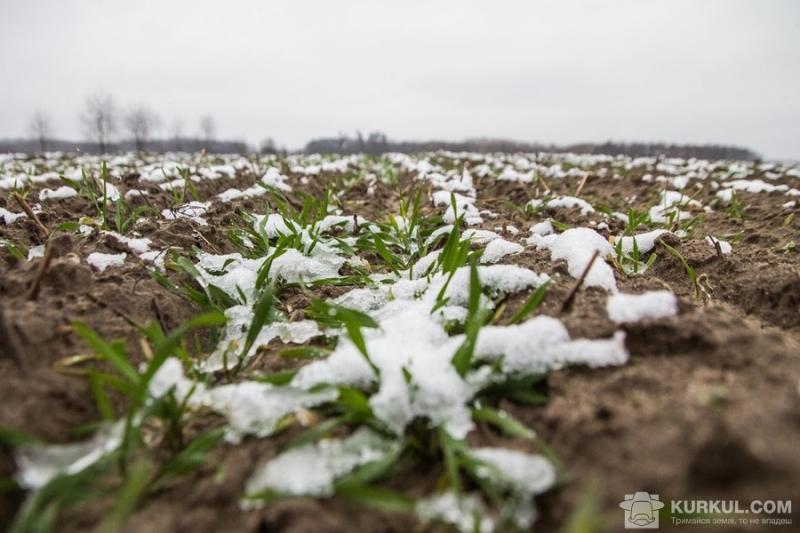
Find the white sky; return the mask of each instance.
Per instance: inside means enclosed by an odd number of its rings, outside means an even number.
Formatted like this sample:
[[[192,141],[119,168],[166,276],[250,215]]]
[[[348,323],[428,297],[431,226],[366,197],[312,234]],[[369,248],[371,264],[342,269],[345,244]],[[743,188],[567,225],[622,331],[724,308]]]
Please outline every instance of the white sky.
[[[112,94],[120,108],[146,103],[163,117],[163,134],[172,134],[175,122],[183,122],[183,134],[198,134],[199,116],[208,112],[216,118],[218,137],[236,137],[255,143],[270,135],[288,148],[298,148],[312,137],[381,129],[393,139],[460,139],[483,136],[558,143],[608,140],[733,143],[753,148],[768,157],[800,159],[800,0],[420,1],[188,1],[0,0],[0,138],[26,134],[32,113],[38,108],[51,115],[58,138],[83,138],[78,116],[87,95],[102,90]]]

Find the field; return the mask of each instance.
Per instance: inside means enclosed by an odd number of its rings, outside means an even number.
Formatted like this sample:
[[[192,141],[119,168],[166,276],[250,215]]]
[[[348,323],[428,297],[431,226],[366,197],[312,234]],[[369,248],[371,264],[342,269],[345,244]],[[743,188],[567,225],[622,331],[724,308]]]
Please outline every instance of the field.
[[[619,531],[624,494],[645,490],[667,499],[786,499],[796,494],[800,476],[800,273],[798,260],[800,169],[770,163],[544,154],[436,153],[413,156],[216,156],[201,154],[90,156],[0,156],[0,373],[1,475],[5,477],[1,520],[17,531],[498,531]]]

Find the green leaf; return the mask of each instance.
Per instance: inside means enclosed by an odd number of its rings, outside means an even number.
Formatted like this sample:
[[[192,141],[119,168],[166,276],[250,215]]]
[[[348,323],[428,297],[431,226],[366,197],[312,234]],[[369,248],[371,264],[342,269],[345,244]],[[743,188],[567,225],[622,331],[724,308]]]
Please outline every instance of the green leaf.
[[[452,489],[456,494],[461,494],[461,480],[459,472],[457,453],[457,441],[447,433],[447,431],[440,427],[438,430],[439,441],[443,456],[448,479]]]
[[[339,394],[338,403],[347,410],[349,415],[354,418],[363,419],[371,417],[373,413],[367,397],[364,393],[357,389],[345,386],[339,386]]]
[[[395,491],[382,487],[370,486],[354,484],[339,485],[336,489],[336,495],[364,506],[386,511],[409,513],[413,512],[415,504],[413,499]]]
[[[289,445],[289,447],[297,447],[315,442],[322,438],[336,427],[349,421],[349,418],[345,416],[340,416],[338,417],[330,418],[306,430],[296,437]]]
[[[474,420],[491,424],[495,426],[508,436],[513,437],[527,439],[535,439],[536,435],[534,431],[529,428],[506,412],[487,407],[483,407],[473,409],[472,414]]]
[[[153,467],[151,463],[144,460],[140,460],[131,466],[121,488],[119,490],[111,511],[99,526],[98,531],[102,533],[111,533],[121,531],[127,518],[135,508],[138,502],[144,494],[152,475]]]
[[[545,296],[549,288],[550,282],[549,280],[541,285],[533,292],[519,311],[511,319],[510,324],[516,324],[520,322],[531,313],[539,307]]]
[[[212,283],[208,283],[205,288],[211,302],[215,304],[219,301],[219,306],[226,309],[240,303],[238,302],[224,291]],[[237,286],[239,293],[242,298],[242,304],[246,303],[241,291]]]
[[[544,381],[544,375],[532,375],[530,376],[516,377],[510,378],[503,382],[491,385],[485,388],[481,394],[488,396],[508,399],[516,403],[527,405],[542,405],[547,403],[548,399],[546,395],[535,388],[536,385]]]
[[[361,327],[374,328],[378,328],[379,324],[368,315],[359,311],[321,300],[315,300],[310,307],[310,315],[319,322],[334,325],[343,325],[353,343],[362,354],[377,375],[379,371],[369,357],[364,338],[361,332]]]
[[[280,357],[288,359],[314,359],[324,357],[330,353],[330,349],[314,346],[302,346],[298,347],[290,348],[280,352]]]
[[[688,275],[693,284],[695,288],[696,294],[699,295],[699,287],[696,272],[693,267],[690,266],[684,256],[674,248],[663,241],[663,240],[658,242],[673,256],[680,261]]]
[[[181,451],[170,460],[162,469],[162,474],[179,475],[185,474],[193,470],[203,464],[209,451],[222,441],[225,433],[224,428],[217,428],[195,438]]]
[[[88,376],[90,383],[90,387],[93,394],[99,411],[105,420],[114,420],[114,412],[110,400],[103,387],[103,380],[97,373],[89,372]]]
[[[67,232],[74,232],[78,230],[80,226],[79,222],[70,221],[64,222],[59,224],[55,226],[55,230]]]
[[[21,244],[18,245],[7,239],[0,239],[0,245],[6,248],[11,255],[20,261],[25,261],[27,258],[27,250],[25,246]]]
[[[41,442],[39,438],[36,437],[17,430],[11,429],[7,427],[0,425],[0,443],[4,444],[13,448],[20,446],[27,445],[37,444]]]
[[[264,325],[274,320],[272,313],[273,307],[275,303],[275,298],[273,288],[268,286],[263,289],[262,293],[255,306],[253,318],[249,327],[243,349],[240,356],[240,361],[243,361],[249,353]]]
[[[227,319],[224,314],[218,311],[204,313],[196,316],[172,331],[160,342],[156,344],[153,357],[142,376],[140,393],[143,399],[150,381],[169,356],[173,355],[186,333],[194,329],[224,325]]]
[[[483,325],[487,317],[487,313],[485,309],[480,309],[481,287],[477,267],[477,260],[474,255],[470,263],[470,288],[468,304],[468,315],[466,320],[465,335],[465,339],[454,355],[451,361],[453,365],[461,376],[465,375],[470,367],[472,360],[479,330]]]
[[[74,331],[100,356],[122,374],[126,379],[135,384],[140,384],[140,379],[139,374],[122,351],[122,354],[109,344],[104,341],[90,328],[81,322],[74,322],[73,327]]]
[[[395,449],[382,458],[365,464],[361,466],[338,482],[337,487],[349,485],[365,485],[383,478],[387,476],[397,467],[400,457],[405,450],[405,446],[396,446]]]
[[[555,229],[562,232],[567,230],[571,228],[572,227],[568,224],[561,222],[558,221],[554,219],[551,219],[551,223]]]
[[[382,239],[378,238],[378,235],[373,235],[373,239],[376,250],[382,259],[384,260],[395,275],[400,275],[395,265],[398,262],[394,255],[389,251]]]
[[[297,372],[296,368],[295,370],[288,370],[277,372],[270,374],[260,374],[253,377],[254,380],[264,383],[267,383],[275,385],[285,385],[291,382]]]

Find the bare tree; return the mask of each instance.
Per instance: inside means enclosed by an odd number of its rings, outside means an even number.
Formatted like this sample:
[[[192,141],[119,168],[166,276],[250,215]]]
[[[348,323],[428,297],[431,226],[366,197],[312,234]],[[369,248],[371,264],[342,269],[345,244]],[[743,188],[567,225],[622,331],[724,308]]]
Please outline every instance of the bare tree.
[[[183,143],[183,123],[181,119],[176,119],[172,121],[171,132],[172,130],[171,139],[171,143],[170,150],[175,151],[181,151]]]
[[[84,126],[85,133],[90,140],[97,142],[102,153],[106,153],[108,144],[110,138],[116,131],[116,109],[112,97],[106,93],[98,93],[88,98],[87,98],[84,112],[81,116],[81,120]]]
[[[273,138],[266,138],[261,142],[259,150],[261,154],[277,154],[279,151]]]
[[[148,139],[153,130],[159,127],[160,123],[159,117],[149,109],[143,106],[139,106],[131,110],[125,118],[124,122],[126,128],[133,137],[137,151],[141,152],[145,150]]]
[[[47,142],[52,134],[52,129],[50,117],[46,113],[37,110],[32,118],[30,126],[30,131],[32,136],[39,141],[40,149],[44,153],[47,148]]]
[[[214,119],[211,115],[204,115],[200,120],[200,126],[201,134],[206,145],[205,148],[208,149],[210,144],[214,139],[216,127]]]

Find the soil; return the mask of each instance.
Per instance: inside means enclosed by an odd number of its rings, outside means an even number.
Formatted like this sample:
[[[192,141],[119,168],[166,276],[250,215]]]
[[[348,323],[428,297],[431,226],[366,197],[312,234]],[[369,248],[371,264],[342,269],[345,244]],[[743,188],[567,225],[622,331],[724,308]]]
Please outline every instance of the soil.
[[[784,221],[799,208],[780,207],[788,198],[780,193],[736,194],[744,209],[736,218],[724,209],[707,212],[676,247],[701,279],[704,294],[698,295],[682,263],[657,244],[654,267],[637,277],[616,276],[622,293],[668,288],[680,297],[679,316],[625,325],[630,364],[610,369],[568,368],[548,375],[548,402],[540,407],[520,406],[504,399],[499,405],[534,429],[556,454],[566,471],[564,482],[539,499],[538,531],[560,531],[591,488],[611,531],[622,530],[622,512],[617,506],[625,495],[639,490],[659,494],[662,500],[705,498],[744,501],[795,498],[794,524],[800,517],[800,282],[799,252],[785,249],[787,242],[800,240],[800,220]],[[127,249],[114,238],[94,233],[89,237],[63,232],[50,239],[55,252],[35,299],[27,296],[41,259],[22,262],[0,247],[0,425],[53,442],[67,442],[86,437],[80,430],[100,418],[86,380],[59,369],[67,357],[89,353],[69,324],[83,321],[106,339],[125,339],[134,360],[143,360],[136,324],[158,319],[165,330],[175,327],[199,311],[194,305],[150,279],[147,265],[130,253],[124,265],[97,272],[82,259],[92,252],[118,253]],[[299,430],[290,429],[269,439],[247,439],[238,445],[217,447],[201,469],[147,497],[128,520],[124,531],[373,532],[446,531],[403,514],[371,510],[339,499],[295,499],[274,503],[256,511],[241,511],[238,501],[253,468],[280,452]],[[476,178],[477,207],[497,214],[480,225],[514,241],[526,236],[529,226],[548,217],[571,226],[607,221],[606,235],[619,235],[625,226],[598,213],[582,215],[575,209],[532,214],[517,209],[536,194],[534,185]],[[605,313],[606,292],[592,288],[580,290],[570,311],[561,313],[561,304],[574,283],[563,262],[551,262],[548,253],[528,246],[523,253],[503,260],[549,274],[556,281],[537,312],[560,317],[573,337],[603,338],[617,329]],[[205,226],[187,220],[165,221],[156,216],[133,225],[132,230],[153,240],[153,248],[199,249],[215,253],[234,251],[224,232],[245,211],[264,212],[266,199],[249,199],[211,205]],[[641,170],[616,178],[594,165],[580,196],[594,205],[645,210],[656,202],[664,184],[641,181]],[[378,183],[368,199],[363,182],[345,189],[341,199],[345,213],[376,219],[397,212],[400,200],[425,184],[402,172],[395,187]],[[87,200],[72,198],[42,203],[41,222],[49,228],[95,213]],[[442,471],[437,464],[416,464],[389,485],[414,496],[432,492]],[[59,520],[58,531],[83,531],[96,528],[111,503],[103,498],[67,511]],[[45,242],[33,221],[22,218],[10,226],[0,225],[0,237],[31,246]],[[232,187],[245,188],[260,176],[242,169],[235,178],[195,183],[201,200]],[[469,436],[472,443],[535,450],[482,426]],[[340,175],[325,172],[309,185],[284,168],[295,191],[320,194],[326,183],[342,184]],[[25,495],[9,491],[2,500],[0,524],[9,524]],[[276,371],[290,364],[276,354],[286,347],[277,343],[260,355],[260,365]],[[721,255],[704,241],[706,235],[738,237],[732,254]],[[147,202],[161,209],[172,204],[172,194],[150,185]],[[549,180],[553,194],[574,194],[579,179]],[[525,294],[507,298],[500,322],[508,320],[525,301]],[[12,477],[15,467],[10,448],[0,452],[0,476]],[[308,301],[300,292],[283,299],[290,313]],[[714,189],[704,187],[691,195],[705,205],[714,198]],[[120,182],[119,189],[144,188],[132,175]],[[2,196],[0,207],[20,211],[10,195]],[[797,186],[787,175],[773,182]],[[342,288],[328,288],[325,297],[344,292]],[[522,231],[516,237],[505,229],[510,224]],[[35,203],[36,187],[27,196]],[[426,213],[439,212],[426,203]]]

